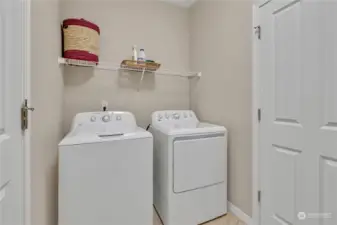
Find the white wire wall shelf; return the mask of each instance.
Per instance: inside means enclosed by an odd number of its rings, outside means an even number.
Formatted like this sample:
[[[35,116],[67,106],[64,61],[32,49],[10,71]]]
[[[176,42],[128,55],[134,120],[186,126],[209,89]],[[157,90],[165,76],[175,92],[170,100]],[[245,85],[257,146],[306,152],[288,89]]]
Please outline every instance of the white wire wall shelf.
[[[176,72],[168,70],[161,69],[156,71],[150,70],[145,69],[147,68],[134,68],[123,65],[123,66],[106,62],[99,62],[99,63],[88,61],[72,59],[70,59],[59,57],[58,59],[58,63],[60,64],[72,66],[87,67],[91,67],[95,69],[103,70],[116,71],[129,71],[140,72],[142,73],[141,82],[143,79],[143,77],[145,73],[153,73],[157,75],[168,76],[174,76],[190,78],[197,77],[201,77],[202,73],[200,72]]]

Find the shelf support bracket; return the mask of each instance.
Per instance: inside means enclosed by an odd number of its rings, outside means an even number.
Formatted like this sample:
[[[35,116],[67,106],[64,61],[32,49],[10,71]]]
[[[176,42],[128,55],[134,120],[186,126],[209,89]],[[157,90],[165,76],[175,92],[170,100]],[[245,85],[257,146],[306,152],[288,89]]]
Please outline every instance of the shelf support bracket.
[[[140,90],[140,88],[142,84],[144,77],[145,71],[145,67],[142,71],[142,74],[138,88],[138,93]]]

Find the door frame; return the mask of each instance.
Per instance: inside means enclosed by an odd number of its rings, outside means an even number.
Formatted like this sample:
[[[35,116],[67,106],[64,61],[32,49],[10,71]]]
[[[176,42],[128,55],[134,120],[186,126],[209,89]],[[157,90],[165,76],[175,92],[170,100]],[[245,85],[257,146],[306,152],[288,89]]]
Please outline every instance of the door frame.
[[[260,140],[260,123],[258,119],[258,111],[261,107],[260,102],[260,85],[259,62],[259,41],[260,41],[255,33],[255,28],[253,27],[259,26],[259,8],[263,5],[269,1],[267,0],[262,1],[260,0],[255,0],[252,7],[252,33],[253,31],[252,39],[252,188],[252,219],[254,225],[260,225],[260,206],[258,193],[260,190],[260,161]]]
[[[23,74],[22,72],[23,80],[23,94],[22,98],[25,99],[31,100],[31,6],[32,0],[23,0],[21,12],[23,21],[22,20],[23,30],[22,40],[23,52],[22,56],[23,58]],[[24,216],[23,220],[25,225],[31,225],[31,137],[32,135],[30,125],[23,135],[23,146],[24,162],[23,169],[24,167],[23,175],[24,183],[23,192],[23,208]],[[32,116],[31,113],[28,113],[28,121],[33,121],[31,120]]]
[[[252,79],[252,161],[252,184],[253,188],[252,217],[254,225],[260,225],[261,219],[261,206],[259,200],[258,192],[261,191],[261,170],[260,163],[261,165],[262,154],[260,146],[260,140],[261,136],[260,132],[260,122],[258,119],[258,110],[260,109],[262,115],[263,113],[261,102],[261,88],[260,65],[259,44],[260,40],[253,34],[252,45],[252,62],[253,66]],[[253,32],[255,32],[254,26],[255,27],[260,25],[259,10],[266,5],[275,0],[254,0],[252,8]],[[263,192],[261,192],[261,198],[263,198]],[[261,35],[261,40],[263,37],[263,32]],[[259,31],[262,32],[263,28]]]

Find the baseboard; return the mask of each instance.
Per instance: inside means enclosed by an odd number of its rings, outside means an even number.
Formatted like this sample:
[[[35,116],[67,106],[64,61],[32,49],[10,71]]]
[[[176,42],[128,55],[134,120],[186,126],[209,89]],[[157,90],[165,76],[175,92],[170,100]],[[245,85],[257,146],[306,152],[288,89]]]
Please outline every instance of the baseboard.
[[[228,200],[228,211],[230,212],[244,222],[248,225],[254,225],[253,220],[251,217],[246,214],[239,208],[230,202]]]

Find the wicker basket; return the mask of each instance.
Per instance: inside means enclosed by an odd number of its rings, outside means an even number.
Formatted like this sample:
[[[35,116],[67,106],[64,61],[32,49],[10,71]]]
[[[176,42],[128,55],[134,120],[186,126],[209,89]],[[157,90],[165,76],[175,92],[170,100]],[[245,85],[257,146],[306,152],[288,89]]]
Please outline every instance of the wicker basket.
[[[66,58],[89,61],[98,62],[99,58],[99,40],[100,30],[98,26],[86,20],[82,19],[67,19],[63,21],[63,54],[64,58]]]
[[[146,70],[144,71],[149,71],[153,72],[158,70],[160,67],[162,65],[154,62],[140,62],[129,60],[123,60],[121,64],[121,68],[124,68],[133,70],[137,71],[141,71]]]

